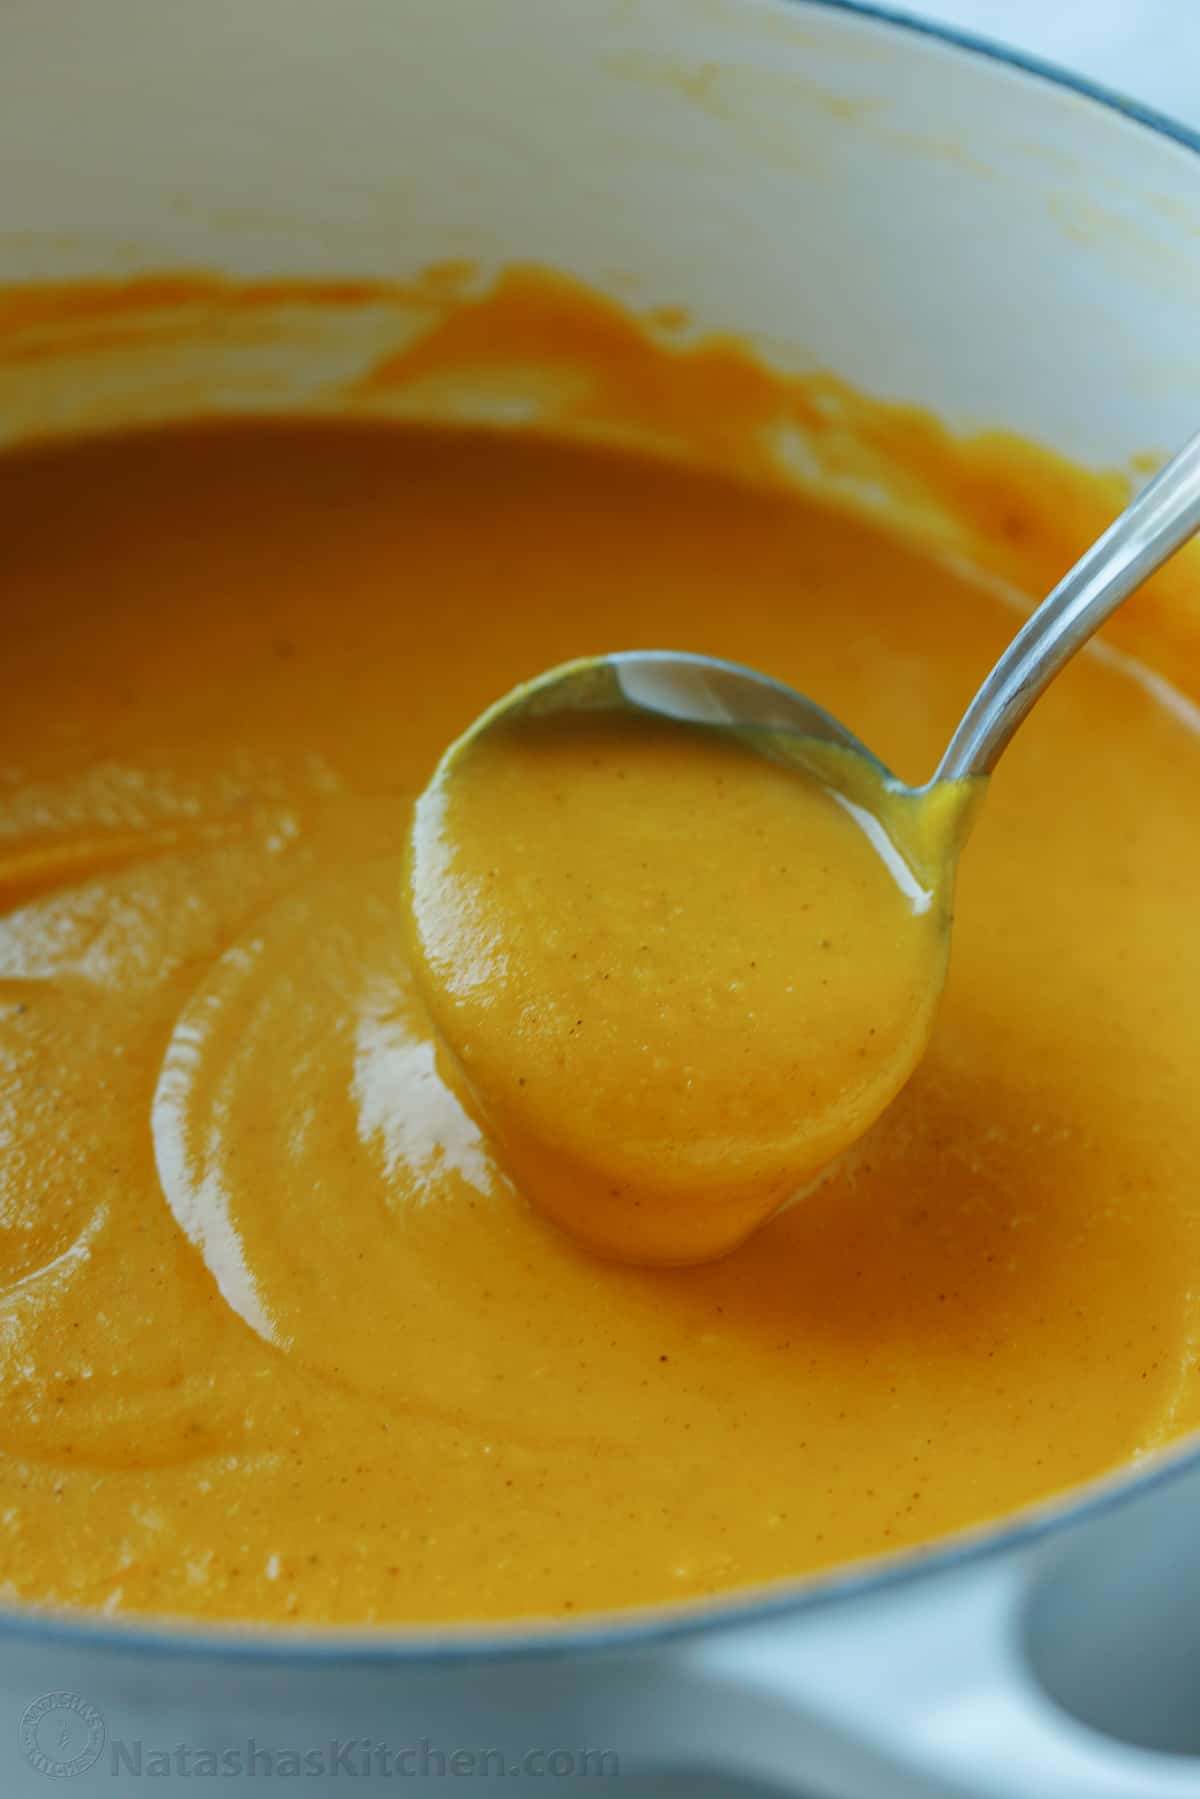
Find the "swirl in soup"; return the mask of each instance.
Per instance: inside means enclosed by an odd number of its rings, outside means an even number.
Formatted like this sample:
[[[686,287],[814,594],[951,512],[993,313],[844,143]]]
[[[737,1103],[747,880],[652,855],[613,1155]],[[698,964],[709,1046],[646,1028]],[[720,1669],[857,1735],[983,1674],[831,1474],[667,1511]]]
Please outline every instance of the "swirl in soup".
[[[121,1612],[324,1623],[554,1617],[703,1596],[928,1541],[1118,1467],[1198,1422],[1200,935],[1196,931],[1200,742],[1188,704],[1111,652],[1082,657],[1041,705],[998,771],[959,876],[953,968],[920,1066],[858,1098],[876,1121],[818,1185],[716,1261],[641,1267],[592,1254],[527,1199],[512,1141],[477,1117],[464,1067],[441,1047],[405,917],[412,808],[446,747],[500,692],[557,661],[647,642],[681,646],[755,665],[828,704],[905,776],[921,777],[1014,621],[993,575],[1047,587],[1115,496],[1016,443],[955,444],[918,416],[860,405],[873,470],[884,444],[960,524],[975,567],[890,522],[796,490],[762,450],[767,424],[829,414],[732,344],[671,348],[589,295],[528,275],[481,299],[447,299],[440,326],[343,398],[348,411],[430,392],[431,369],[473,382],[488,359],[526,373],[536,344],[562,404],[541,431],[244,418],[14,448],[0,462],[4,643],[0,744],[0,1568],[10,1599]],[[908,1071],[925,967],[944,955],[944,909],[914,903],[821,786],[772,781],[711,746],[682,755],[648,728],[612,762],[580,726],[556,748],[573,773],[554,882],[521,916],[521,967],[487,970],[488,881],[509,913],[522,904],[524,811],[558,806],[546,765],[479,766],[457,800],[490,828],[489,855],[451,869],[483,965],[453,1028],[504,1081],[503,1044],[525,1006],[555,1001],[537,1049],[553,1067],[562,1205],[591,1207],[580,1150],[602,1139],[604,1176],[782,1197],[834,1144],[793,1144],[795,1089],[844,1092],[858,1048],[886,1021],[890,1066]],[[1132,605],[1140,644],[1191,645],[1187,570]],[[567,874],[603,887],[637,927],[613,994],[600,915],[575,912]],[[793,873],[788,846],[829,830],[858,885]],[[640,1059],[666,1061],[675,1109],[657,1120],[639,1100]],[[698,837],[720,849],[669,894],[660,875]],[[829,970],[818,1016],[793,1008],[799,962]],[[744,1215],[715,1208],[719,1232],[686,1248],[704,1254],[743,1234]],[[623,408],[663,455],[612,442]],[[840,1033],[837,1067],[812,1054],[812,1020]],[[909,948],[879,961],[881,915]]]

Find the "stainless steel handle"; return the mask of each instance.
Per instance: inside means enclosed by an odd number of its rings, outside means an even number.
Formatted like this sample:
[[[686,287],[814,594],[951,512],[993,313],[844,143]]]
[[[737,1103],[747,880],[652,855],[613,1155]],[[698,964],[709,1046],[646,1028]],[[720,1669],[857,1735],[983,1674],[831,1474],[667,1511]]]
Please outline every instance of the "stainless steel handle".
[[[1057,585],[1015,637],[975,695],[953,735],[935,775],[935,782],[989,774],[1013,735],[1050,682],[1115,609],[1200,528],[1200,437],[1198,433],[1149,483]]]

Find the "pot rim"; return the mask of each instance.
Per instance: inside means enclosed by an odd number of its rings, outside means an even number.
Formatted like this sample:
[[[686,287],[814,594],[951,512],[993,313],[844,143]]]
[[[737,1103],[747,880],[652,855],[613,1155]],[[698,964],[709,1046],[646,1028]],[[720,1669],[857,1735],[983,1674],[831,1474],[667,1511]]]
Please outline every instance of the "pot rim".
[[[479,1624],[319,1626],[218,1622],[150,1615],[116,1620],[79,1609],[54,1610],[33,1605],[0,1606],[0,1637],[83,1650],[272,1664],[349,1667],[555,1657],[567,1652],[645,1649],[711,1631],[792,1621],[840,1601],[890,1593],[920,1579],[975,1568],[1038,1544],[1052,1533],[1101,1517],[1191,1471],[1200,1474],[1200,1429],[1155,1454],[1138,1471],[1113,1470],[995,1522],[975,1525],[922,1545],[838,1566],[826,1573],[795,1577],[700,1599],[597,1614],[568,1625],[543,1617]],[[1200,156],[1200,132],[1097,81],[991,39],[871,0],[787,0],[792,6],[821,8],[942,43],[965,55],[995,63],[1082,99]]]

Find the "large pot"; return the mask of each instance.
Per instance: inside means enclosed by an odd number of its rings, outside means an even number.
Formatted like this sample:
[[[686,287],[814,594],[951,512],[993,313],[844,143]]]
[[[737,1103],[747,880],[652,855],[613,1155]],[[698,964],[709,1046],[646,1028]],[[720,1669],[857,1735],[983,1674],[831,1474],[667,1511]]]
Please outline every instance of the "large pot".
[[[927,404],[950,420],[1005,425],[1096,464],[1175,444],[1195,427],[1200,380],[1200,141],[1046,71],[872,10],[807,0],[268,0],[237,6],[110,0],[102,7],[9,6],[0,22],[0,283],[199,268],[255,275],[402,277],[443,258],[550,263],[636,300],[684,302],[698,321],[745,333],[778,357],[826,366],[871,393]],[[308,1753],[304,1790],[324,1793],[371,1761],[360,1739],[388,1746],[393,1773],[357,1774],[359,1789],[440,1792],[445,1777],[473,1777],[472,1791],[512,1790],[485,1748],[531,1777],[600,1780],[619,1757],[621,1790],[639,1794],[776,1791],[873,1799],[939,1794],[1144,1799],[1200,1795],[1200,1449],[1179,1452],[993,1530],[759,1597],[569,1629],[308,1637],[62,1621],[13,1610],[0,1618],[0,1791],[17,1796],[46,1792],[46,1774],[75,1774],[73,1791],[204,1790],[200,1751],[228,1751],[217,1791],[248,1795]],[[67,376],[0,365],[0,423],[12,432],[178,409],[196,398],[158,390],[149,360],[139,380],[75,407]],[[240,398],[232,361],[222,396]]]

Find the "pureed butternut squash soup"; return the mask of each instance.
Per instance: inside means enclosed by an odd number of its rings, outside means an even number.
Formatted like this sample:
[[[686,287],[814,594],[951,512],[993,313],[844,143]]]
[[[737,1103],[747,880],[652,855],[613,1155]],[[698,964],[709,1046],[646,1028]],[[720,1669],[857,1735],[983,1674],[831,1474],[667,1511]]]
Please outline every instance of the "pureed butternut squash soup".
[[[540,392],[539,429],[244,417],[12,449],[0,464],[4,658],[0,735],[0,1572],[9,1599],[207,1618],[348,1622],[498,1619],[680,1600],[923,1542],[1124,1464],[1200,1422],[1194,1292],[1199,1284],[1200,740],[1188,703],[1112,651],[1086,655],[1056,686],[1004,758],[958,879],[952,972],[928,1054],[880,1121],[820,1184],[725,1257],[689,1267],[636,1267],[593,1255],[526,1201],[451,1079],[409,964],[405,856],[413,805],[445,747],[497,694],[564,658],[648,644],[693,649],[753,664],[828,704],[905,777],[922,778],[1017,616],[997,577],[1036,594],[1119,502],[1119,488],[998,436],[957,444],[927,418],[857,400],[829,380],[784,380],[731,343],[673,344],[674,318],[639,323],[564,282],[527,272],[481,295],[434,283],[423,329],[338,390],[343,413],[455,411],[430,398]],[[24,294],[0,310],[11,387],[143,337],[145,366],[280,318],[379,319],[382,289],[290,293],[179,283],[131,291]],[[1185,684],[1197,667],[1182,563],[1133,606],[1121,630]],[[733,1031],[698,1027],[688,1053],[700,1077],[732,1090]],[[849,505],[859,479],[892,486],[912,531]],[[797,489],[800,439],[839,503]],[[790,906],[783,877],[757,901]]]
[[[926,795],[899,790],[867,753],[784,733],[713,728],[614,703],[614,664],[583,660],[516,690],[449,748],[414,810],[408,874],[412,974],[441,1051],[441,1067],[484,1126],[517,1189],[590,1247],[627,1262],[676,1266],[724,1255],[820,1177],[873,1125],[924,1055],[947,968],[954,869],[966,813],[983,782],[945,782]],[[621,659],[623,685],[662,704],[652,664]]]

